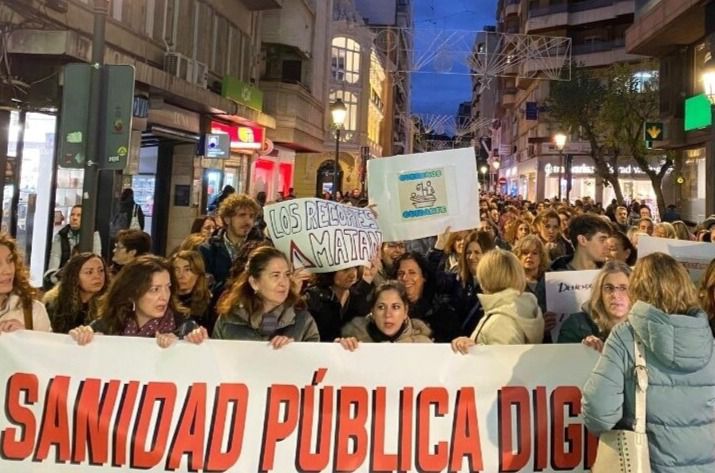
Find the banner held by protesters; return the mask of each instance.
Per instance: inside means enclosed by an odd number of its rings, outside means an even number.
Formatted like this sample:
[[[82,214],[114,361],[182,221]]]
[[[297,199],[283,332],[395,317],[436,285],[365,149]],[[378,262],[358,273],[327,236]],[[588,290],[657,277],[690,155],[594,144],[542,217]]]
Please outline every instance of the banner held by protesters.
[[[368,161],[368,185],[372,202],[377,204],[378,220],[386,241],[410,240],[437,235],[447,227],[454,231],[478,228],[479,222],[479,209],[476,164],[473,147],[450,150],[397,156]]]
[[[597,439],[586,432],[581,417],[581,387],[597,361],[597,352],[582,345],[475,347],[467,356],[454,354],[448,345],[366,344],[353,353],[336,344],[296,343],[278,350],[259,342],[210,341],[198,346],[182,342],[161,350],[154,340],[130,337],[100,337],[88,346],[76,346],[67,336],[22,331],[0,336],[0,406],[0,470],[16,473],[47,471],[57,473],[77,471],[96,472],[135,469],[145,471],[252,471],[275,472],[308,471],[484,471],[587,471],[595,456]],[[559,370],[543,369],[555,360],[559,360]],[[123,353],[123,363],[115,363],[118,352]]]
[[[269,235],[275,246],[288,256],[294,268],[303,268],[315,273],[330,272],[357,266],[367,265],[378,255],[382,241],[382,234],[374,214],[370,209],[354,207],[317,198],[300,198],[269,205],[263,209]]]

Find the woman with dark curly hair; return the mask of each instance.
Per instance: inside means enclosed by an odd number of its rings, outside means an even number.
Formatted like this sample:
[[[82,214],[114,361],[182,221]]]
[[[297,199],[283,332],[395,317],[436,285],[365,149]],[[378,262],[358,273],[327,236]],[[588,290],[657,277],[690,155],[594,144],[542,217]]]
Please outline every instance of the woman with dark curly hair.
[[[0,332],[8,332],[23,329],[43,331],[52,331],[51,324],[44,305],[37,298],[37,293],[30,283],[28,270],[17,248],[15,240],[6,233],[0,233]]]
[[[188,310],[181,306],[176,295],[177,283],[170,264],[166,259],[152,255],[145,255],[134,259],[125,266],[112,281],[105,295],[100,299],[99,318],[87,325],[80,326],[69,331],[70,336],[82,346],[92,340],[95,332],[111,335],[149,337],[156,337],[158,344],[163,347],[169,346],[180,337],[194,343],[199,343],[208,337],[206,330],[187,316]]]
[[[97,318],[98,306],[98,299],[105,291],[107,284],[107,265],[101,257],[93,253],[85,252],[72,257],[62,269],[60,282],[53,289],[46,293],[43,299],[53,326],[53,331],[59,333],[67,333],[72,329],[81,325],[85,325]]]

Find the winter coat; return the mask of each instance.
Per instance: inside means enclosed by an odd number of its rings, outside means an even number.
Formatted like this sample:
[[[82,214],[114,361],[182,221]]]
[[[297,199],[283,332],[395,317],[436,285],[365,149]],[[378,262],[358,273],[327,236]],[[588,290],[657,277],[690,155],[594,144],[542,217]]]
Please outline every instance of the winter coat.
[[[222,291],[227,278],[230,274],[231,268],[234,262],[224,240],[225,229],[221,229],[200,246],[198,249],[203,258],[205,266],[205,272],[213,277],[213,283],[210,291],[216,296],[220,295]],[[261,240],[264,238],[256,226],[247,235],[245,241],[256,240]]]
[[[634,364],[634,332],[645,345],[645,355],[648,374],[648,385],[646,407],[646,429],[649,442],[652,473],[712,473],[715,469],[715,359],[713,355],[713,341],[705,312],[697,311],[687,314],[667,314],[653,306],[639,301],[632,307],[628,322],[620,324],[612,330],[597,364],[583,389],[583,415],[586,427],[595,435],[616,428],[632,429],[634,424],[635,399]]]
[[[359,342],[377,343],[381,342],[400,343],[431,343],[431,330],[425,323],[420,320],[407,318],[403,329],[395,336],[391,338],[381,333],[375,324],[370,314],[369,316],[355,318],[348,323],[342,330],[342,337],[355,337]]]
[[[560,328],[557,343],[580,343],[585,338],[590,335],[597,336],[605,342],[606,336],[601,331],[591,316],[589,300],[582,305],[582,311],[577,313],[571,314],[563,323]]]
[[[544,320],[535,296],[528,292],[520,292],[511,288],[492,294],[479,294],[478,296],[484,309],[484,316],[470,337],[477,343],[486,345],[505,344],[536,344],[542,342],[544,333]]]
[[[17,320],[24,324],[24,314],[22,305],[19,297],[15,294],[10,294],[5,307],[0,309],[0,321]],[[32,300],[32,314],[33,330],[51,332],[52,330],[50,320],[45,307],[40,301]]]
[[[176,327],[172,333],[178,337],[176,338],[183,339],[188,334],[200,326],[192,319],[180,313],[171,312],[174,319],[174,326]],[[109,332],[109,328],[107,326],[106,321],[101,318],[90,321],[89,326],[93,328],[93,332],[105,334]],[[125,336],[121,332],[116,335],[118,336]]]
[[[461,305],[461,287],[454,274],[439,272],[436,277],[434,283],[424,287],[422,297],[409,305],[409,313],[411,318],[421,320],[427,324],[433,332],[433,340],[438,343],[448,343],[455,338],[462,335],[461,328],[467,313]]]
[[[294,307],[286,307],[280,306],[273,310],[278,313],[278,323],[276,331],[270,336],[263,335],[260,330],[260,317],[254,317],[250,320],[247,312],[243,307],[237,306],[228,315],[219,317],[214,326],[212,338],[251,341],[267,341],[276,336],[280,335],[292,338],[297,341],[317,342],[321,340],[316,323],[307,310],[298,310]]]
[[[143,231],[145,227],[145,217],[141,206],[137,204],[133,198],[130,199],[120,200],[119,205],[119,211],[117,212],[126,214],[126,218],[127,226],[126,228],[130,228],[131,223],[134,212],[136,211],[137,218],[140,229]]]
[[[314,286],[307,289],[305,296],[307,308],[315,321],[322,341],[332,342],[340,336],[342,328],[351,320],[356,317],[363,317],[370,313],[371,307],[368,299],[373,287],[363,280],[359,280],[350,290],[350,295],[345,305],[341,307],[340,302],[331,288],[327,288]]]

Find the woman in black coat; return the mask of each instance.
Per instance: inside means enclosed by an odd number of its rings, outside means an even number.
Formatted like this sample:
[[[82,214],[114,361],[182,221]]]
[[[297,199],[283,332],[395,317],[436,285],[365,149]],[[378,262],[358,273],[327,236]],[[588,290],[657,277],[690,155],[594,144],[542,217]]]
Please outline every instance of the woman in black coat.
[[[408,252],[397,259],[395,265],[396,277],[405,287],[410,304],[409,314],[412,318],[419,319],[426,323],[432,329],[435,342],[448,343],[461,334],[462,322],[466,315],[465,311],[460,307],[460,288],[456,275],[433,270],[425,257],[416,252]]]

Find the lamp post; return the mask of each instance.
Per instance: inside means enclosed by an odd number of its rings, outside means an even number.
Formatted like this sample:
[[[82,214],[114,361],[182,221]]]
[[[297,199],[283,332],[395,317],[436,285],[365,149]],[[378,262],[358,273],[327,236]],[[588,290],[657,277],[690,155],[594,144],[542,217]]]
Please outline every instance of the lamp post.
[[[564,133],[559,132],[554,135],[553,139],[556,146],[559,152],[559,162],[558,185],[558,199],[560,203],[562,199],[562,176],[564,164],[563,159],[563,150],[565,146],[567,138]]]
[[[705,95],[707,96],[712,106],[715,106],[715,33],[712,33],[710,40],[710,59],[704,65],[704,71],[702,77]],[[710,126],[711,130],[711,137],[709,145],[710,149],[707,159],[707,169],[710,170],[715,162],[715,109],[713,109],[713,121]],[[706,209],[711,212],[715,204],[711,199],[706,198]],[[706,184],[706,188],[709,192],[713,191],[708,187],[712,185],[712,178],[708,177]],[[713,8],[715,10],[715,5]]]
[[[336,101],[331,104],[330,109],[332,123],[335,128],[335,155],[334,170],[333,193],[332,191],[333,199],[337,201],[337,195],[339,180],[339,152],[341,129],[345,120],[347,112],[347,108],[341,99],[337,97]]]

